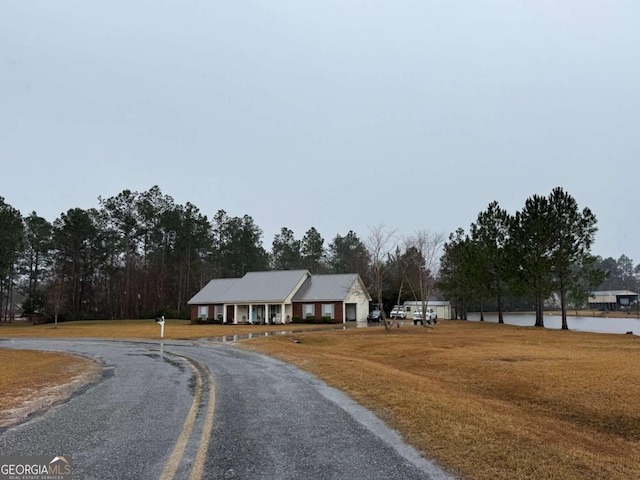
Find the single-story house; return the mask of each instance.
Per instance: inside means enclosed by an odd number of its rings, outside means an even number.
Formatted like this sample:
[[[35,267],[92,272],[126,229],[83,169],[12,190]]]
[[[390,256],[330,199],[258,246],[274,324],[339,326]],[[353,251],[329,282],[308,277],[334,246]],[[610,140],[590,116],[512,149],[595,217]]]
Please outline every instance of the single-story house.
[[[371,298],[359,274],[312,275],[306,270],[250,272],[239,278],[213,279],[189,300],[191,319],[214,319],[227,323],[290,323],[295,316],[301,319],[329,317],[335,323],[351,321],[366,321]]]
[[[427,308],[433,308],[436,313],[438,319],[452,319],[450,302],[449,301],[427,300]],[[413,318],[412,316],[414,311],[422,309],[423,303],[422,301],[405,301],[403,305],[404,308],[407,313],[407,318]]]
[[[619,310],[623,307],[629,307],[638,303],[638,293],[632,292],[628,290],[616,290],[612,291],[596,291],[590,292],[588,302],[590,309],[611,311]]]

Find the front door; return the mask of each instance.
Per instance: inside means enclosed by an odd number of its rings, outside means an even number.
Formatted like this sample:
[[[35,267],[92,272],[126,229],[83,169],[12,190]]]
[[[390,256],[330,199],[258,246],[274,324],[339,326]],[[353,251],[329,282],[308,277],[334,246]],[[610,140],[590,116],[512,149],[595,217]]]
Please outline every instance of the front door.
[[[273,304],[269,305],[269,323],[281,323],[281,306],[278,304]]]
[[[349,303],[347,304],[346,305],[346,320],[349,321],[356,321],[357,319],[357,304]]]

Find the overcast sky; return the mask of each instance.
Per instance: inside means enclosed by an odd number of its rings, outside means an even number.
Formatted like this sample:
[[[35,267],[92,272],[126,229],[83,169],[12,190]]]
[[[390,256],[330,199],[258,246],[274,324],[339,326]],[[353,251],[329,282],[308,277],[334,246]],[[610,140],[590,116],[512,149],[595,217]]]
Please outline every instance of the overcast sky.
[[[248,1],[162,0],[0,0],[0,128],[1,196],[24,215],[34,211],[51,221],[70,208],[98,208],[98,196],[111,197],[126,189],[142,192],[156,185],[178,203],[191,202],[210,218],[221,208],[233,216],[250,215],[263,230],[266,249],[283,226],[290,228],[298,239],[313,225],[328,242],[352,229],[364,240],[372,226],[382,224],[401,233],[429,230],[448,234],[460,226],[466,230],[493,199],[512,214],[521,209],[529,196],[547,195],[558,185],[595,213],[599,228],[592,252],[605,257],[625,254],[640,264],[640,157],[640,3],[636,0],[469,0],[465,1],[399,0]]]

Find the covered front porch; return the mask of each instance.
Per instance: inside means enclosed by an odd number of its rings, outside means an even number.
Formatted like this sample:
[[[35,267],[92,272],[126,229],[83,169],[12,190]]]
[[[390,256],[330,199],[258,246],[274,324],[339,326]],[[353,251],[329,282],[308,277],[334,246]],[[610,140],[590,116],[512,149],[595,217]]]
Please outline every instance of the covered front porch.
[[[277,324],[290,323],[291,319],[291,304],[274,304],[268,303],[264,304],[252,303],[247,304],[225,304],[223,308],[223,323],[241,324],[245,323],[254,324]]]

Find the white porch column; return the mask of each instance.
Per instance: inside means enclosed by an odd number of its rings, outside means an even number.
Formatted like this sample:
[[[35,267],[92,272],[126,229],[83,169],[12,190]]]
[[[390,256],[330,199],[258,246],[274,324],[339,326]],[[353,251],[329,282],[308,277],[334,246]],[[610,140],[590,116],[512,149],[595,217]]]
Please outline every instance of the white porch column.
[[[286,315],[285,317],[286,311],[286,305],[284,304],[281,305],[280,320],[281,324],[284,324],[286,319]]]
[[[237,318],[238,320],[238,305],[236,304],[234,304],[234,318],[233,323],[236,324],[238,323]]]
[[[269,304],[265,304],[264,306],[264,310],[263,321],[266,323],[268,323],[269,308]]]
[[[249,323],[253,323],[253,314],[252,316],[253,309],[253,305],[249,303],[248,318]]]
[[[225,304],[223,304],[223,320],[222,320],[225,325],[227,322],[227,305]]]
[[[343,324],[347,323],[346,322],[347,313],[346,310],[346,302],[343,302],[342,304],[343,320]]]

